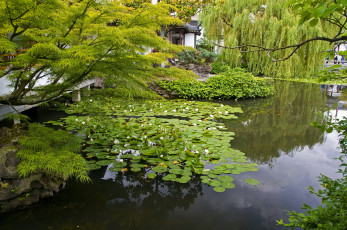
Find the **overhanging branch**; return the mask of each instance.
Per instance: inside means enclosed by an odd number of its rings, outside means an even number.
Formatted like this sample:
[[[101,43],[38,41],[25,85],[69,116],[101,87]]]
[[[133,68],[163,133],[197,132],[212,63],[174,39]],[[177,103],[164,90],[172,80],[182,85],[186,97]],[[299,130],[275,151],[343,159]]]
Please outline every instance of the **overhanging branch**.
[[[249,44],[245,45],[231,47],[219,45],[220,44],[214,44],[217,46],[226,49],[239,49],[240,52],[243,53],[259,52],[268,51],[267,55],[271,58],[273,62],[283,61],[288,59],[302,46],[310,42],[317,41],[324,41],[332,43],[340,41],[345,41],[347,40],[347,36],[343,36],[335,38],[321,37],[317,36],[317,37],[312,38],[296,44],[281,47],[275,48],[269,48],[258,45]],[[281,59],[276,59],[271,56],[271,53],[278,51],[289,49],[292,49],[290,48],[294,48],[294,49],[290,54],[285,57]],[[252,50],[250,50],[246,48],[257,48]]]

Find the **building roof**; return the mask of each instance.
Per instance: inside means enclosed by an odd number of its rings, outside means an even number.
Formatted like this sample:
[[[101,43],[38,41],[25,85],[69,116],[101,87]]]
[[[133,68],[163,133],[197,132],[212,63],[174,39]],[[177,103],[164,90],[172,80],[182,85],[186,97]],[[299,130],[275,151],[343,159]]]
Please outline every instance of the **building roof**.
[[[200,25],[202,24],[198,24],[197,21],[192,21],[189,23],[185,23],[182,25],[178,26],[174,26],[172,29],[172,31],[182,30],[182,28],[185,32],[186,33],[195,33],[197,35],[201,35],[201,30]]]

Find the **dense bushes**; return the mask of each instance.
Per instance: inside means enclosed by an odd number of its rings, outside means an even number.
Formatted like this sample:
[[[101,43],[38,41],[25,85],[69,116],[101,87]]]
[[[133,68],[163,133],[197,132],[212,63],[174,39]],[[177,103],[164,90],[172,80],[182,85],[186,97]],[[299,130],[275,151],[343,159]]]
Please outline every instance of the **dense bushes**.
[[[167,90],[177,92],[178,96],[183,98],[208,99],[223,99],[240,98],[261,97],[265,97],[273,94],[274,90],[271,80],[258,78],[249,73],[245,73],[243,69],[237,68],[236,69],[232,69],[222,73],[220,75],[208,78],[206,82],[199,81],[195,79],[167,81],[159,81],[158,85]]]
[[[212,63],[211,64],[211,68],[212,66],[211,73],[214,74],[218,74],[224,72],[228,72],[226,71],[230,70],[230,67],[219,62],[214,62]]]

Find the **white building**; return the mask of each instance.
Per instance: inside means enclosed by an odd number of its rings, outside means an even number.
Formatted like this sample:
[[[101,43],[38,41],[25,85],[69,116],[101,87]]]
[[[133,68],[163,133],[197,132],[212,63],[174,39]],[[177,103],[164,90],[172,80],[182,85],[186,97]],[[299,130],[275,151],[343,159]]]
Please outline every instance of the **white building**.
[[[166,37],[171,43],[178,45],[182,45],[191,47],[196,48],[196,45],[197,41],[201,35],[201,31],[200,26],[198,23],[197,16],[193,16],[191,22],[183,24],[184,25],[178,26],[174,26],[170,28],[168,32],[162,32],[161,35]],[[152,4],[156,4],[161,1],[159,0],[152,0]]]

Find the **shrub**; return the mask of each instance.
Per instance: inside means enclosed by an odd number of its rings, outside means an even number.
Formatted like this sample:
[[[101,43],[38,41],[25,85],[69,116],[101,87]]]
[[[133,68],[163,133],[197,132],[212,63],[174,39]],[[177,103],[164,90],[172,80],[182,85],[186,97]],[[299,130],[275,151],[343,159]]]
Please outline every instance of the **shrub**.
[[[83,182],[91,181],[88,175],[88,165],[85,159],[80,155],[78,153],[81,147],[81,140],[77,136],[62,130],[55,131],[40,124],[30,124],[27,136],[24,137],[19,140],[21,147],[17,154],[18,159],[21,161],[18,167],[18,172],[20,177],[26,177],[36,173],[43,173],[51,177],[55,177],[63,179],[67,179],[70,177],[74,177]]]
[[[220,62],[213,62],[211,65],[212,68],[211,71],[212,74],[218,74],[224,72],[226,72],[230,70],[230,67],[229,66],[224,64]]]
[[[183,98],[200,99],[226,99],[237,98],[264,97],[272,95],[274,91],[274,89],[271,81],[267,79],[255,78],[251,73],[245,73],[243,69],[237,68],[228,71],[216,76],[208,78],[206,82],[199,81],[195,79],[166,81],[159,81],[158,85],[167,90],[177,92],[178,96]]]

